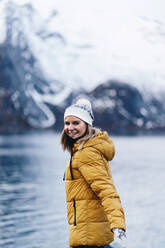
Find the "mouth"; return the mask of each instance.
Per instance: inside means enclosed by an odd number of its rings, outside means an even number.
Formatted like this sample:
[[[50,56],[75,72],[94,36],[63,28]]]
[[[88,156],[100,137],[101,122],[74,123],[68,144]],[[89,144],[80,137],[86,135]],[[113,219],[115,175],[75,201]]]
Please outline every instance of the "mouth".
[[[79,133],[76,131],[68,131],[67,133],[70,137],[74,137],[78,135]]]

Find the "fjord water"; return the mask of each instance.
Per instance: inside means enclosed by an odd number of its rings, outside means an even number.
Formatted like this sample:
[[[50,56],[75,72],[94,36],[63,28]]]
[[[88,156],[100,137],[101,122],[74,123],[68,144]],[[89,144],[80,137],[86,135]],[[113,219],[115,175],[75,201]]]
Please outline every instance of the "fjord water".
[[[59,143],[60,139],[60,135],[52,132],[35,133],[16,135],[0,135],[0,248],[52,248],[54,247],[63,248],[68,248],[68,226],[66,218],[65,193],[65,186],[63,181],[63,177],[65,166],[69,157],[68,153],[63,153]],[[165,140],[163,136],[119,137],[113,137],[117,151],[115,159],[111,163],[111,168],[116,186],[121,198],[126,215],[127,225],[127,248],[137,248],[142,247],[149,248],[156,247],[163,248],[165,243],[165,216],[164,212],[165,206],[165,196],[164,192],[165,184]]]

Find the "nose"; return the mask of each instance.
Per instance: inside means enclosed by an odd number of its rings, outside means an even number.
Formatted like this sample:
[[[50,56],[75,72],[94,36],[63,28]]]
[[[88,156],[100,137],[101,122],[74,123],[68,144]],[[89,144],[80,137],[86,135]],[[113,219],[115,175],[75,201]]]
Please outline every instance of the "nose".
[[[69,132],[70,131],[74,129],[74,127],[71,123],[68,127]]]

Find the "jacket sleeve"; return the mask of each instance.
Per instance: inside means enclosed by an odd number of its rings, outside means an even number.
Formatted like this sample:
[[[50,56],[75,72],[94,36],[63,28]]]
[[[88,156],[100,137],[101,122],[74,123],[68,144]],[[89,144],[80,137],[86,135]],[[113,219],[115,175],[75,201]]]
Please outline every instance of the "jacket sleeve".
[[[125,224],[125,220],[124,213],[119,196],[114,185],[111,173],[109,174],[107,169],[106,168],[105,162],[101,154],[96,149],[92,147],[88,147],[88,151],[84,151],[87,149],[83,149],[80,157],[79,170],[86,181],[101,201],[101,203],[103,207],[108,219],[110,223],[110,228],[121,228],[125,230],[126,229]]]

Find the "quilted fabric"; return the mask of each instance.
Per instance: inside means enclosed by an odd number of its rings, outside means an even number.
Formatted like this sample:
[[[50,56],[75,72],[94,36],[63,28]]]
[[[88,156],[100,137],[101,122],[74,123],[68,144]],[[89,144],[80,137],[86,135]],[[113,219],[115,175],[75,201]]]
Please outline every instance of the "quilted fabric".
[[[71,161],[66,167],[65,176],[66,191],[67,211],[68,220],[70,227],[70,236],[69,238],[70,246],[87,245],[91,246],[93,245],[100,246],[108,244],[113,241],[113,233],[111,232],[112,228],[121,228],[126,230],[124,213],[119,196],[114,185],[108,160],[109,161],[113,159],[115,152],[114,144],[106,132],[99,132],[96,136],[89,140],[83,145],[82,149],[78,150],[80,143],[75,143],[73,150],[73,155]]]

